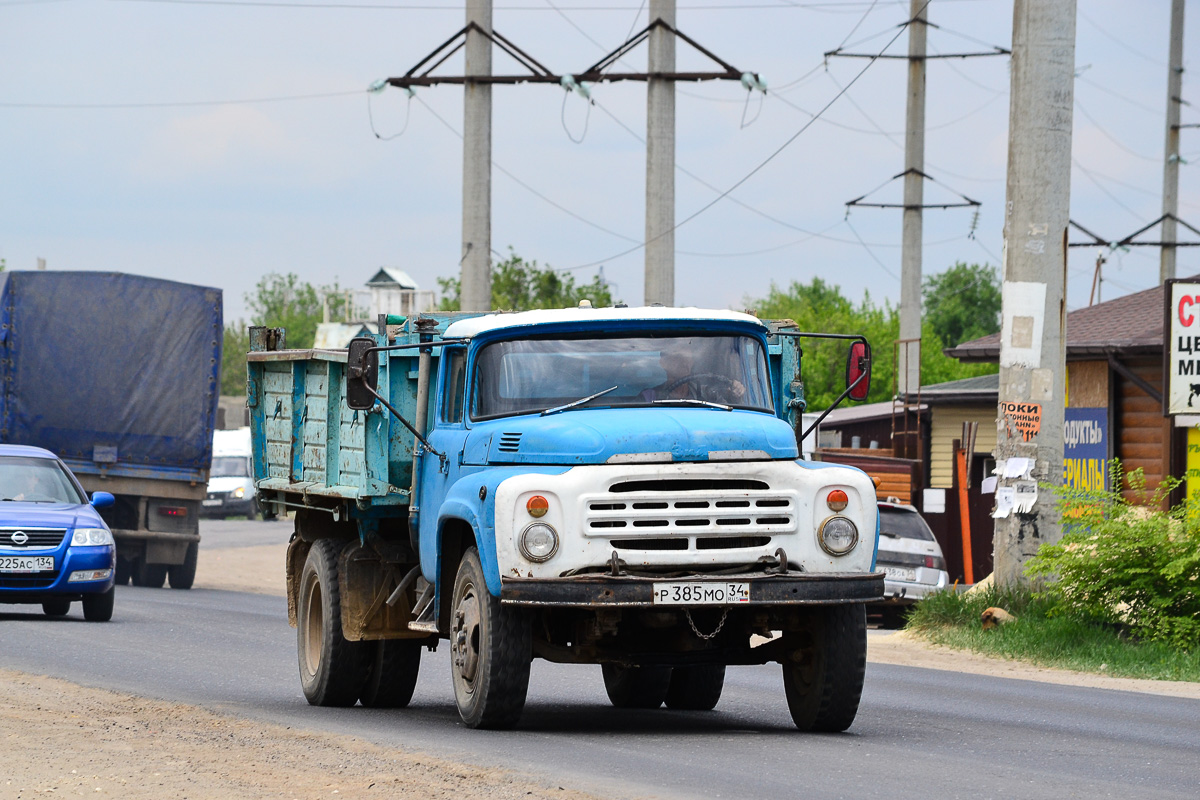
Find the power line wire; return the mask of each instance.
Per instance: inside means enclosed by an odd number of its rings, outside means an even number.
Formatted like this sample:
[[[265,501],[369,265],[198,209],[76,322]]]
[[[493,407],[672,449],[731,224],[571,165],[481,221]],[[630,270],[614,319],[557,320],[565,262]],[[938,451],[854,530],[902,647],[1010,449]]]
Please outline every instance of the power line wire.
[[[1120,149],[1130,155],[1146,161],[1158,163],[1162,159],[1146,156],[1133,150],[1122,143],[1091,115],[1081,103],[1076,98],[1075,103],[1075,108],[1088,120],[1096,127],[1098,131]]]
[[[167,108],[178,107],[205,107],[229,105],[247,105],[333,98],[365,94],[365,90],[350,91],[242,99],[222,100],[150,102],[130,103],[32,103],[0,102],[0,107],[24,109],[57,109],[80,110]]]

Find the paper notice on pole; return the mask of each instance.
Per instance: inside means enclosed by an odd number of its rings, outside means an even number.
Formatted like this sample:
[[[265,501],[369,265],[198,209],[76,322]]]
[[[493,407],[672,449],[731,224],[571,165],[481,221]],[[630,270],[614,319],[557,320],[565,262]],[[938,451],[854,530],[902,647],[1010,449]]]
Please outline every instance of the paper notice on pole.
[[[1034,460],[1029,458],[1009,458],[1005,463],[1004,470],[1002,474],[1004,478],[1010,478],[1029,479],[1034,464]]]
[[[995,501],[996,505],[992,517],[998,519],[1007,518],[1011,513],[1013,509],[1014,499],[1014,487],[998,487],[995,494]]]
[[[980,489],[981,494],[990,494],[995,493],[997,486],[998,478],[994,475],[983,478]]]
[[[1014,508],[1019,513],[1027,513],[1031,511],[1038,496],[1038,489],[1036,481],[1018,481],[1014,488]]]

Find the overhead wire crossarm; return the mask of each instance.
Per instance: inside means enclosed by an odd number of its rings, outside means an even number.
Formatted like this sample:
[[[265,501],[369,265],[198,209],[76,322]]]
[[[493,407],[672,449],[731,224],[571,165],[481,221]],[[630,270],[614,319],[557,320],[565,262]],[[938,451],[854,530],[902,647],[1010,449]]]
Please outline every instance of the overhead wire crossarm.
[[[617,48],[579,74],[556,75],[518,46],[495,30],[487,31],[473,22],[465,26],[419,62],[403,76],[386,79],[386,84],[400,88],[446,84],[484,83],[491,84],[547,83],[563,84],[566,79],[576,82],[648,81],[654,79],[682,81],[729,80],[740,81],[747,74],[728,63],[676,28],[660,19],[656,19]],[[720,66],[721,71],[671,72],[607,72],[618,60],[647,39],[652,30],[662,27]],[[462,48],[470,31],[474,31],[485,37],[527,69],[528,73],[508,75],[441,76],[432,74],[434,70]],[[758,80],[757,73],[748,73]]]
[[[1102,238],[1073,220],[1069,220],[1069,225],[1075,228],[1091,238],[1091,242],[1068,242],[1068,248],[1102,246],[1114,250],[1131,247],[1200,247],[1200,241],[1195,242],[1135,241],[1138,236],[1169,219],[1173,221],[1199,236],[1200,230],[1174,215],[1164,214],[1152,222],[1145,225],[1122,239],[1111,242]]]
[[[918,57],[922,60],[947,59],[955,59],[1004,55],[1011,55],[1011,50],[995,45],[990,45],[991,50],[982,52],[925,54]],[[841,47],[823,53],[826,59],[832,57],[865,58],[872,59],[876,58],[902,60],[912,60],[918,56],[893,54],[878,55],[871,53],[857,53],[844,51]],[[915,23],[922,23],[928,28],[940,29],[940,26],[921,17],[917,17],[898,26],[903,28]]]
[[[861,202],[867,197],[878,189],[847,202],[846,207],[890,208],[913,209],[943,209],[965,207],[981,207],[981,202],[947,188],[950,191],[960,197],[964,201],[959,203],[948,203],[909,205],[901,203],[885,203]],[[930,176],[922,171],[914,169],[909,169],[894,176],[882,185],[887,184],[911,174],[915,174],[934,183],[940,183]]]

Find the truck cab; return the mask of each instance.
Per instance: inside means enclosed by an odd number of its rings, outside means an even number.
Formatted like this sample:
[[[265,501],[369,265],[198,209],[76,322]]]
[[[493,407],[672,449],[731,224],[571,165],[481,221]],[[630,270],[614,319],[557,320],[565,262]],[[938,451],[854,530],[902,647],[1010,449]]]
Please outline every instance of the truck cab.
[[[387,475],[387,489],[364,482],[353,498],[327,470],[319,487],[271,475],[271,441],[255,436],[256,482],[262,503],[297,505],[297,534],[289,551],[289,605],[297,628],[302,685],[311,703],[378,705],[379,688],[415,681],[420,647],[450,641],[455,698],[464,721],[478,728],[516,725],[526,698],[531,659],[602,665],[607,695],[620,707],[711,708],[719,701],[727,666],[776,662],[783,665],[785,696],[798,728],[842,731],[856,715],[865,664],[865,603],[883,596],[883,575],[874,571],[878,517],[873,483],[856,469],[802,460],[799,348],[787,327],[732,312],[652,307],[539,311],[443,319],[410,342],[388,334],[350,346],[344,368],[324,370],[330,420],[334,381],[345,376],[338,415],[338,467],[355,464],[360,424],[366,477]],[[275,364],[275,375],[291,374],[292,418],[302,400],[309,420],[315,410],[296,382],[300,367],[279,368],[283,354],[250,354],[250,364]],[[272,400],[251,411],[266,433]],[[305,367],[304,392],[321,384]],[[372,448],[388,455],[373,469]],[[335,590],[339,614],[327,607]]]

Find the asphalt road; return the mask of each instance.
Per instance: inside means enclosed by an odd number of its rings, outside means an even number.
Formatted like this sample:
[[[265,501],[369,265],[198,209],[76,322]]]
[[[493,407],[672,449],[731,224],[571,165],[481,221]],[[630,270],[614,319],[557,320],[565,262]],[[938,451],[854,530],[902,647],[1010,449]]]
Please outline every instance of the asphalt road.
[[[859,717],[848,733],[837,735],[800,735],[790,723],[777,666],[731,668],[722,700],[714,712],[622,711],[609,706],[597,667],[534,664],[527,710],[518,731],[473,732],[459,722],[451,694],[447,646],[426,655],[412,705],[405,710],[321,709],[307,706],[299,689],[294,641],[283,598],[227,592],[119,587],[113,622],[85,624],[77,607],[67,619],[48,619],[36,607],[0,606],[0,667],[59,677],[82,684],[186,703],[296,727],[354,735],[374,742],[548,777],[566,786],[617,795],[676,797],[950,797],[995,798],[1200,797],[1200,701],[993,678],[916,668],[870,665]],[[247,536],[287,538],[284,524],[245,523]]]

